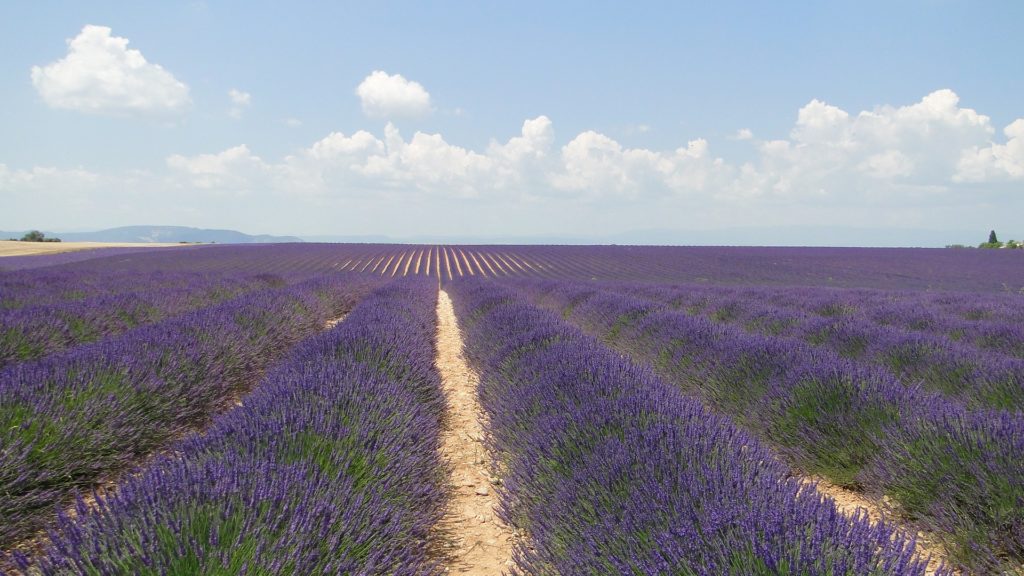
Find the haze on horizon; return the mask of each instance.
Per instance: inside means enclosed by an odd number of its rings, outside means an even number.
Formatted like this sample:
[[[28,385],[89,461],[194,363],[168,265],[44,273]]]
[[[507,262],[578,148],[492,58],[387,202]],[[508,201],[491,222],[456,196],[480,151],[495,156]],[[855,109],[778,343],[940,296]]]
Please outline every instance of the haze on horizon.
[[[0,122],[0,229],[89,230],[139,224],[168,224],[298,236],[385,236],[393,238],[617,238],[639,230],[686,231],[716,238],[733,230],[760,230],[737,242],[774,244],[793,237],[786,229],[842,229],[850,244],[869,244],[878,233],[898,244],[907,235],[950,231],[950,242],[980,242],[991,228],[1003,238],[1024,238],[1024,80],[1019,61],[1024,5],[1009,1],[913,0],[750,6],[742,2],[694,4],[652,2],[626,6],[580,2],[491,5],[458,3],[297,3],[188,2],[160,4],[44,2],[12,4],[0,21],[0,89],[5,95]]]

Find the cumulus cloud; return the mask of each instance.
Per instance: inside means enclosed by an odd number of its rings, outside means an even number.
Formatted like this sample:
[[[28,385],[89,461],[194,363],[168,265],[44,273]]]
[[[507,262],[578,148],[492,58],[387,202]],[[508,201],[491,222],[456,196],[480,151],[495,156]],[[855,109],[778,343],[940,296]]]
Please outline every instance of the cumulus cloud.
[[[334,132],[313,144],[310,148],[305,151],[311,159],[325,161],[335,161],[339,159],[349,159],[355,157],[365,157],[372,154],[382,154],[385,148],[383,142],[368,132],[361,130],[348,137],[339,132]]]
[[[689,196],[708,189],[709,184],[727,178],[730,169],[723,160],[710,155],[708,142],[703,139],[691,140],[686,146],[667,152],[625,148],[611,137],[592,131],[588,131],[580,134],[562,148],[559,170],[551,180],[555,188],[567,191],[576,191],[590,197],[617,196],[626,198],[672,196]]]
[[[963,151],[957,166],[957,172],[953,179],[962,182],[983,182],[989,180],[1024,179],[1024,118],[1016,120],[1005,128],[1003,132],[1007,139],[1007,144],[999,144],[993,143],[985,147],[975,146]]]
[[[796,124],[791,133],[792,139],[805,144],[821,144],[840,147],[847,144],[850,134],[850,119],[848,113],[839,108],[815,99],[799,110]]]
[[[368,75],[357,87],[356,92],[361,101],[362,108],[365,114],[371,117],[388,118],[406,116],[424,116],[432,111],[431,99],[429,94],[419,82],[409,80],[398,74],[390,75],[383,71],[377,70]]]
[[[416,132],[407,138],[390,122],[379,136],[363,130],[350,134],[334,132],[279,163],[264,163],[243,146],[216,154],[168,160],[170,166],[189,171],[206,188],[239,182],[225,178],[233,170],[251,175],[273,174],[286,188],[324,194],[350,194],[357,190],[425,193],[432,197],[529,199],[570,198],[587,201],[618,199],[634,201],[676,200],[733,204],[776,202],[850,203],[939,194],[965,182],[1020,178],[1024,169],[1024,119],[1005,128],[1006,144],[991,143],[990,119],[969,108],[960,107],[957,95],[942,89],[902,108],[889,106],[853,113],[816,99],[799,109],[787,138],[756,142],[754,158],[736,163],[712,154],[710,142],[699,137],[674,150],[633,149],[598,131],[583,131],[556,147],[553,121],[545,115],[523,121],[519,134],[476,151],[449,142],[441,134]]]
[[[487,156],[446,142],[440,134],[429,134],[417,131],[407,142],[395,126],[389,123],[386,127],[384,142],[386,154],[370,156],[364,165],[355,169],[359,174],[393,188],[412,189],[433,194],[441,193],[458,197],[475,197],[486,191],[482,184],[491,172],[493,160]]]
[[[69,109],[92,113],[174,112],[187,107],[190,102],[188,87],[159,65],[147,61],[140,51],[128,48],[128,39],[111,35],[111,29],[103,26],[86,25],[76,38],[68,40],[68,52],[64,58],[44,66],[32,66],[31,77],[34,87],[47,104],[55,108]]]
[[[392,123],[387,123],[382,139],[363,130],[350,135],[334,132],[300,152],[285,159],[282,168],[292,189],[298,192],[308,192],[342,194],[352,190],[369,190],[425,194],[431,197],[472,198],[493,196],[506,193],[527,194],[538,186],[548,187],[546,166],[553,139],[551,120],[543,116],[524,122],[520,135],[501,143],[492,141],[485,151],[477,152],[449,143],[439,134],[430,134],[417,131],[407,140]]]
[[[983,204],[1020,207],[1024,199],[1014,200],[1013,182],[1024,179],[1024,119],[1016,120],[997,135],[988,117],[961,105],[955,93],[941,89],[909,105],[852,112],[820,100],[812,100],[796,112],[792,127],[780,138],[753,141],[748,158],[733,161],[716,155],[707,139],[693,138],[675,150],[632,148],[599,131],[586,131],[558,140],[552,120],[544,115],[525,120],[516,134],[476,150],[451,142],[441,134],[416,131],[406,136],[390,121],[382,131],[333,132],[279,160],[263,160],[244,144],[211,154],[169,156],[167,175],[127,189],[151,186],[223,201],[241,196],[297,207],[410,204],[459,206],[460,212],[486,206],[531,206],[563,211],[566,219],[589,217],[613,222],[618,215],[633,214],[634,226],[686,226],[772,224],[784,223],[926,225],[928,214],[942,214],[959,228],[961,216]],[[17,172],[0,166],[0,189],[29,189],[48,178],[46,170]],[[55,188],[66,185],[51,179]],[[87,183],[88,173],[77,179]],[[109,180],[102,187],[117,186]]]
[[[985,159],[1010,156],[999,146],[985,147],[994,131],[989,118],[972,109],[960,106],[958,97],[952,90],[944,89],[929,93],[918,102],[901,107],[883,106],[853,114],[833,105],[815,99],[800,109],[789,139],[767,141],[760,144],[757,160],[742,169],[743,177],[734,182],[733,193],[736,197],[839,198],[849,201],[882,195],[932,194],[950,190],[956,183],[993,172],[1006,171]]]
[[[241,118],[245,108],[249,106],[251,102],[251,94],[247,92],[242,91],[232,88],[228,93],[229,98],[232,103],[232,105],[228,112],[231,117],[237,119]]]
[[[898,150],[887,150],[887,151],[871,155],[857,166],[858,170],[874,178],[885,180],[909,176],[913,173],[915,163],[905,154]]]
[[[266,180],[273,176],[274,168],[252,153],[247,146],[243,144],[215,154],[204,154],[188,157],[180,155],[172,155],[167,160],[168,167],[185,177],[185,183],[193,187],[207,190],[244,193],[248,188],[268,186]]]
[[[734,140],[744,141],[748,140],[752,140],[754,136],[752,131],[747,128],[743,128],[738,130],[733,137]]]

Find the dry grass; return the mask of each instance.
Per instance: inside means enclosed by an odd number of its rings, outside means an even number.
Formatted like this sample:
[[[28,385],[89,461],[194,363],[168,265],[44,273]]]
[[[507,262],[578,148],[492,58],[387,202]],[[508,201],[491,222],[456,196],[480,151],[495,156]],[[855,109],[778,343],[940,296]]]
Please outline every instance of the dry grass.
[[[126,243],[104,242],[27,242],[4,240],[0,242],[0,257],[51,254],[111,247],[135,247],[144,248],[182,246],[186,244],[172,243]]]

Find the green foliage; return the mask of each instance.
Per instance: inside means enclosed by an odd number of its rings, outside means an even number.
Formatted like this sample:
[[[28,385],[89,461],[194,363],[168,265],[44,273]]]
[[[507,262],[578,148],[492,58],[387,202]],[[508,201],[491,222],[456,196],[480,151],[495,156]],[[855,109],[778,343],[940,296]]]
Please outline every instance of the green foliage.
[[[802,450],[800,464],[813,474],[818,474],[841,486],[857,488],[859,472],[873,459],[878,450],[877,438],[882,431],[899,419],[898,407],[877,402],[871,403],[864,402],[858,383],[845,378],[835,378],[824,381],[806,380],[793,389],[793,393],[779,408],[780,415],[770,426],[768,432],[771,439],[783,446]]]
[[[26,360],[42,356],[46,351],[45,343],[33,341],[30,335],[14,328],[11,328],[4,331],[0,331],[0,350],[5,350],[12,351],[15,358],[22,360]]]
[[[992,249],[996,249],[1001,248],[1005,245],[998,240],[996,233],[993,229],[989,234],[987,242],[979,244],[979,248]]]
[[[988,466],[978,466],[971,463],[986,462],[991,454],[998,452],[976,431],[964,426],[959,436],[952,436],[927,422],[917,433],[902,442],[903,450],[894,454],[896,460],[890,464],[901,472],[888,484],[886,492],[900,507],[903,512],[913,518],[931,515],[937,502],[949,502],[943,495],[954,485],[959,494],[957,503],[961,509],[950,511],[956,525],[948,536],[947,544],[955,558],[970,564],[979,559],[986,549],[999,548],[993,537],[1007,527],[1019,524],[1024,512],[1020,504],[1024,497],[1019,484],[992,472]],[[1019,557],[1021,549],[1006,550],[1010,555]]]
[[[61,242],[60,238],[46,238],[44,233],[37,230],[32,230],[24,235],[20,240],[24,242]]]

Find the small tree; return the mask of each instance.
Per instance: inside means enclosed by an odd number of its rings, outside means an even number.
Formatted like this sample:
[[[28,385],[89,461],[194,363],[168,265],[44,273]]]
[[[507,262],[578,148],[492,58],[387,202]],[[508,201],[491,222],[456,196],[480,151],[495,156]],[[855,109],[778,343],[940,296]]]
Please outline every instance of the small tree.
[[[32,230],[24,235],[21,239],[21,241],[28,242],[45,242],[45,234],[37,230]]]
[[[999,241],[994,230],[992,230],[989,235],[988,242],[980,243],[979,248],[997,249],[1003,247],[1003,243]]]

